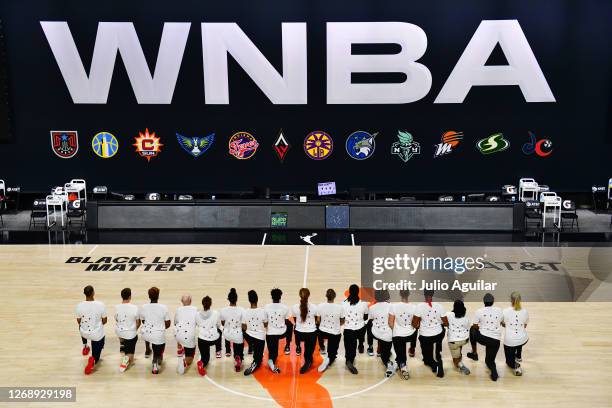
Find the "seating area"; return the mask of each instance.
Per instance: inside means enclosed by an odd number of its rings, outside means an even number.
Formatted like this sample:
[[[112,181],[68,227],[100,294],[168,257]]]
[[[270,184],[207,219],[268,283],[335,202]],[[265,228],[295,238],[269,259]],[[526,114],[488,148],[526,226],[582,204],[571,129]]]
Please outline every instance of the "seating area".
[[[85,228],[86,222],[87,188],[85,180],[81,179],[73,179],[61,186],[56,186],[51,189],[51,193],[44,198],[35,199],[30,213],[30,220],[29,229],[36,228],[42,225],[49,229],[55,226],[59,226],[63,229],[71,225],[76,224],[81,228]]]

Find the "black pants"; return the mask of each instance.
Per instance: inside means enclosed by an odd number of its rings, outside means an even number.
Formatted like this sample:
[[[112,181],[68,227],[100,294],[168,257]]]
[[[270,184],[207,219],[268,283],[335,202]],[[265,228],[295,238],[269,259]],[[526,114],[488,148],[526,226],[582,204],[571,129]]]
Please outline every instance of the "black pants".
[[[319,329],[318,334],[319,345],[324,342],[325,339],[327,339],[327,354],[329,359],[330,365],[336,359],[341,337],[341,334],[334,335],[320,330]]]
[[[234,358],[238,356],[242,359],[244,359],[244,344],[243,342],[241,343],[233,343],[233,352]],[[225,345],[226,351],[227,353],[231,353],[231,349],[232,343],[229,342],[231,341],[225,340]]]
[[[103,338],[98,341],[91,341],[91,350],[95,363],[99,361],[102,350],[104,348],[105,342],[105,337],[101,337]]]
[[[380,348],[380,356],[383,363],[386,366],[390,359],[391,351],[393,345],[393,341],[385,341],[373,336],[378,342],[378,344]]]
[[[470,330],[470,342],[473,347],[478,343],[485,346],[486,353],[485,356],[485,362],[487,367],[493,372],[497,373],[495,359],[500,347],[500,340],[496,339],[486,336],[482,335],[478,329],[472,328]]]
[[[372,322],[370,319],[363,328],[359,330],[359,334],[358,343],[359,346],[363,346],[365,342],[366,338],[366,334],[367,336],[367,341],[368,347],[373,347],[373,342],[374,338],[371,331],[372,326]]]
[[[421,347],[423,358],[424,364],[430,367],[434,368],[442,365],[441,353],[442,349],[442,343],[444,338],[445,332],[443,328],[442,332],[437,335],[433,336],[419,336],[419,340]]]
[[[253,361],[259,366],[262,362],[265,345],[265,340],[261,340],[253,337],[244,332],[244,338],[248,343],[250,351],[253,350]]]
[[[317,339],[317,335],[316,332],[300,332],[296,330],[295,332],[296,336],[296,345],[304,341],[303,355],[306,362],[312,363],[313,359],[313,355]]]
[[[138,336],[136,336],[132,339],[127,339],[119,338],[120,344],[120,352],[125,354],[128,355],[133,354],[135,353],[135,349],[138,338]]]
[[[407,343],[410,343],[410,348],[414,349],[416,346],[418,331],[415,330],[413,334],[409,336],[399,337],[401,336],[393,337],[393,347],[395,351],[396,355],[396,361],[399,367],[405,365],[407,361],[407,355],[406,351]]]
[[[165,348],[165,343],[163,344],[151,344],[151,345],[153,352],[153,362],[156,363],[154,362],[160,363],[163,357],[163,355]]]
[[[290,346],[292,341],[292,337],[294,332],[294,325],[291,321],[287,320],[286,319],[287,330],[285,334],[286,346]]]
[[[517,368],[516,360],[517,358],[522,359],[522,348],[526,343],[523,344],[518,346],[510,346],[504,345],[504,351],[506,363],[509,367],[513,369]]]
[[[221,352],[222,350],[222,331],[219,329],[217,329],[219,336],[217,340],[215,342],[215,351],[217,352]]]
[[[221,343],[217,340],[213,341],[209,341],[198,338],[198,348],[200,352],[201,358],[201,360],[205,368],[208,364],[210,359],[210,347],[213,345],[218,346],[216,345]]]
[[[344,342],[345,354],[345,359],[347,363],[354,363],[355,358],[357,350],[357,344],[359,340],[362,336],[364,332],[363,328],[358,330],[345,329],[343,338]]]
[[[275,364],[278,357],[278,352],[279,342],[281,338],[286,338],[286,334],[281,334],[277,335],[266,335],[266,342],[269,354],[268,358],[274,362]]]

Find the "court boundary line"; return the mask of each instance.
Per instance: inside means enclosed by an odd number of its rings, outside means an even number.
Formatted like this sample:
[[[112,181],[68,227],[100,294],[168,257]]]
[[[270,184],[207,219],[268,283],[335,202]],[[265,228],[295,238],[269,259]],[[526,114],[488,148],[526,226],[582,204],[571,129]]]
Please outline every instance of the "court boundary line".
[[[309,253],[310,246],[306,246],[305,256],[304,269],[303,287],[305,288],[306,286],[308,274]]]
[[[265,244],[266,239],[267,235],[267,233],[264,233],[263,238],[261,244],[261,246],[264,246]]]

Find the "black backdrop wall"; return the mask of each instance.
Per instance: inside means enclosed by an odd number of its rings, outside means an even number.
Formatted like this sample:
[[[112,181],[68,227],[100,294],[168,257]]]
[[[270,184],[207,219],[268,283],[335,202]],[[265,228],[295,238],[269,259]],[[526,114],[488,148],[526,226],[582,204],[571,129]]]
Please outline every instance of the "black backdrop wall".
[[[260,185],[287,191],[315,188],[317,181],[337,181],[340,189],[352,187],[396,191],[495,190],[505,183],[518,183],[519,177],[531,176],[559,191],[580,191],[605,182],[612,174],[610,123],[611,55],[610,2],[605,0],[436,1],[432,2],[341,0],[204,2],[199,0],[98,2],[31,0],[3,0],[0,7],[6,37],[15,137],[13,144],[0,144],[0,178],[23,189],[44,191],[71,178],[85,178],[90,185],[105,184],[118,191],[201,191],[238,190]],[[399,21],[414,23],[427,33],[428,49],[419,61],[429,68],[434,79],[429,94],[415,103],[394,105],[326,105],[326,22]],[[117,60],[107,104],[87,105],[73,103],[39,21],[67,21],[87,72],[91,63],[98,22],[133,22],[151,71],[154,67],[164,22],[192,22],[191,29],[171,105],[138,105],[120,56]],[[281,22],[306,22],[308,47],[308,105],[273,105],[236,62],[229,58],[230,105],[205,105],[200,22],[236,22],[275,67],[282,73]],[[553,103],[527,103],[517,86],[473,87],[463,104],[437,104],[433,102],[481,21],[517,18],[557,101]],[[362,161],[351,159],[344,148],[347,135],[356,130],[379,132],[373,157]],[[327,160],[313,161],[305,155],[302,145],[305,135],[320,128],[334,137],[334,152]],[[80,149],[73,159],[61,159],[51,151],[49,130],[78,130]],[[240,129],[254,134],[261,146],[251,160],[237,160],[228,154],[228,137]],[[217,139],[211,149],[196,160],[180,148],[174,133],[203,136],[215,131]],[[159,156],[148,162],[134,152],[134,137],[146,128],[156,132],[164,146]],[[399,128],[410,131],[423,150],[406,163],[389,153]],[[119,153],[111,159],[98,158],[91,149],[91,138],[99,131],[113,132],[119,142]],[[485,157],[476,150],[475,141],[500,131],[511,143],[510,150]],[[464,131],[464,141],[447,157],[433,159],[433,146],[446,130]],[[528,141],[528,130],[553,141],[553,153],[545,158],[521,153],[521,146]],[[292,147],[281,165],[271,147],[281,127]],[[491,57],[490,64],[506,64],[500,51]]]

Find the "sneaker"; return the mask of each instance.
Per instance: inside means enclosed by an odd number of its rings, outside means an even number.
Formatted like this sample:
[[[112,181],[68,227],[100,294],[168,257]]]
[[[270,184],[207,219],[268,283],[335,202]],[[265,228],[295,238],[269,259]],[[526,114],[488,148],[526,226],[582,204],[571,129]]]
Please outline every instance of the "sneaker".
[[[145,351],[145,353],[144,357],[147,359],[151,357],[152,353],[152,351],[148,350],[150,351]]]
[[[327,368],[329,364],[329,360],[326,356],[323,360],[323,361],[319,366],[317,370],[319,371],[317,372],[324,372]]]
[[[129,359],[127,356],[123,356],[119,367],[119,371],[121,372],[125,372],[129,365]]]
[[[413,348],[409,348],[409,353],[408,351],[409,357],[413,357],[411,358],[415,357],[415,349]]]
[[[385,375],[387,378],[392,376],[394,373],[396,369],[396,368],[393,362],[389,361],[387,364],[386,368]]]
[[[284,349],[284,353],[285,355],[289,355],[290,353],[290,346],[288,345],[286,345]]]
[[[226,351],[225,355],[226,357],[230,357],[231,355],[232,354],[228,351]]]
[[[515,360],[517,363],[521,363],[522,362],[522,358],[517,358],[519,357],[515,358]]]
[[[522,376],[523,372],[522,373],[522,369],[520,366],[514,369],[514,375],[517,376]]]
[[[358,374],[358,370],[357,369],[352,362],[347,362],[346,365],[347,369],[352,373],[350,374],[354,374],[354,375]]]
[[[300,374],[304,374],[309,370],[312,365],[312,362],[308,361],[306,361],[302,367],[300,369]]]
[[[154,362],[153,364],[152,362],[152,374],[158,374],[159,372],[159,367],[158,363]]]
[[[320,354],[322,355],[326,355],[326,348],[325,346],[321,346],[320,349]]]
[[[478,361],[478,355],[477,353],[469,352],[467,353],[467,357],[475,361]]]
[[[186,363],[183,355],[178,358],[177,369],[177,373],[181,375],[183,375],[185,372]]]
[[[443,378],[444,376],[444,372],[443,365],[441,362],[435,367],[437,367],[437,371],[436,371],[438,379],[439,378]]]
[[[459,371],[464,375],[470,375],[471,372],[470,371],[465,365],[461,364],[459,367]]]
[[[363,354],[364,352],[364,346],[365,345],[361,344],[358,346],[358,350],[360,354]]]
[[[259,367],[257,363],[253,361],[250,366],[246,369],[245,368],[244,375],[246,376],[250,375]]]
[[[91,374],[95,365],[95,361],[92,355],[88,358],[88,362],[84,370],[84,373],[87,375]]]
[[[222,357],[222,353],[221,351],[217,351],[216,354],[216,358],[219,359]]]
[[[235,359],[235,366],[234,364],[235,370],[236,372],[240,372],[242,364],[242,360],[240,356],[236,356]]]
[[[496,372],[498,371],[492,371],[490,375],[491,380],[496,382],[499,377],[498,373]]]
[[[185,350],[183,346],[179,344],[178,346],[177,353],[177,357],[183,357],[185,353]]]
[[[300,356],[302,351],[301,346],[297,345],[299,346],[296,346],[296,355],[299,356]]]
[[[374,352],[373,347],[368,347],[367,352],[368,355],[370,356],[374,356]]]
[[[203,360],[199,360],[197,363],[197,368],[198,372],[201,376],[205,376],[206,374],[206,370],[202,361]]]
[[[280,369],[279,368],[275,366],[274,362],[270,359],[268,361],[268,366],[272,372],[278,374],[280,373]]]
[[[409,373],[408,366],[405,364],[400,367],[400,370],[401,376],[404,380],[408,380],[410,376],[409,377]]]
[[[90,350],[89,346],[85,345],[84,345],[82,350],[82,354],[83,356],[87,356],[89,354]]]

